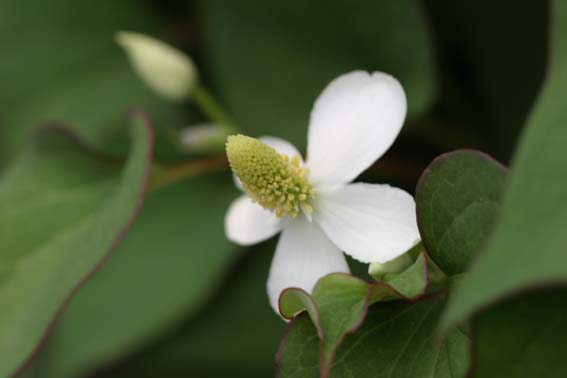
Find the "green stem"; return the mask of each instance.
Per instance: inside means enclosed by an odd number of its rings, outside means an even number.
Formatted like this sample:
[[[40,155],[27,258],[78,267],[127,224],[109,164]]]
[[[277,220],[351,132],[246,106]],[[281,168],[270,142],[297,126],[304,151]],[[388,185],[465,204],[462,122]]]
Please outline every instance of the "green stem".
[[[193,89],[192,96],[195,102],[201,109],[212,121],[225,128],[228,134],[233,134],[237,132],[237,130],[233,122],[214,97],[201,83],[197,83]]]

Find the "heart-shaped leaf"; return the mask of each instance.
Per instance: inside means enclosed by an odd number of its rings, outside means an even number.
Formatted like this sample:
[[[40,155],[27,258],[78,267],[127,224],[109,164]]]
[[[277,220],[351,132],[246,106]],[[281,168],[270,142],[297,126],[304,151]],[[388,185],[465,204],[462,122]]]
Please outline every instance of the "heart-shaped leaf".
[[[567,204],[565,190],[567,186],[567,161],[564,157],[567,146],[567,112],[563,100],[567,94],[567,2],[553,1],[553,10],[551,63],[546,84],[528,123],[513,163],[508,185],[498,222],[495,226],[492,237],[475,262],[468,277],[464,278],[450,299],[444,322],[445,327],[449,327],[501,298],[532,287],[552,283],[567,282],[567,255],[564,251],[567,245]]]
[[[403,294],[409,294],[414,298],[424,293],[427,287],[427,269],[425,253],[421,253],[414,264],[403,273],[392,278],[388,283],[383,282],[369,283],[354,276],[345,274],[337,273],[330,274],[320,279],[316,284],[311,295],[298,288],[290,288],[283,291],[279,301],[281,315],[289,319],[306,308],[315,326],[319,340],[320,365],[321,375],[326,375],[330,370],[336,351],[347,335],[357,330],[363,323],[370,305],[379,301],[395,299],[410,299]]]
[[[41,130],[33,145],[22,154],[0,179],[0,318],[0,377],[10,376],[35,349],[63,305],[103,262],[115,248],[132,222],[140,206],[150,169],[152,140],[151,128],[143,114],[133,114],[132,143],[130,154],[125,166],[118,161],[101,157],[79,144],[69,130],[55,129]]]
[[[442,155],[433,161],[424,172],[418,184],[416,192],[417,219],[423,243],[427,252],[444,272],[450,276],[466,272],[471,256],[479,249],[491,230],[500,207],[500,202],[506,179],[506,169],[489,156],[477,151],[461,150]]]
[[[176,326],[199,309],[203,303],[218,286],[218,282],[228,269],[228,265],[240,255],[224,235],[223,219],[230,202],[237,195],[230,178],[212,175],[194,178],[151,192],[147,197],[141,214],[113,257],[73,300],[63,314],[48,342],[40,360],[43,377],[73,377],[86,374],[93,369],[117,360],[152,341]]]
[[[336,353],[335,359],[329,371],[319,375],[318,355],[315,351],[317,347],[317,334],[308,316],[302,314],[292,320],[288,327],[277,356],[276,376],[283,378],[287,377],[302,378],[331,377],[372,377],[376,376],[454,378],[464,377],[468,366],[469,344],[468,337],[459,330],[455,330],[441,343],[434,339],[438,318],[444,303],[443,299],[429,298],[412,303],[394,302],[381,302],[370,307],[364,323],[357,331],[347,337]]]
[[[567,161],[563,158],[567,147],[567,113],[563,100],[567,94],[567,4],[563,1],[552,1],[552,39],[551,61],[546,83],[529,121],[513,162],[508,187],[504,197],[501,213],[491,238],[476,260],[470,272],[456,287],[449,300],[442,324],[443,329],[447,329],[458,322],[473,315],[474,345],[478,352],[473,363],[476,372],[488,377],[499,376],[499,372],[506,371],[506,376],[517,377],[546,376],[561,377],[567,374],[565,360],[559,352],[564,347],[567,327],[564,308],[567,298],[565,290],[525,293],[528,289],[550,287],[567,282],[567,255],[564,250],[567,245],[567,203],[565,193],[567,182]],[[489,354],[498,352],[498,358]]]

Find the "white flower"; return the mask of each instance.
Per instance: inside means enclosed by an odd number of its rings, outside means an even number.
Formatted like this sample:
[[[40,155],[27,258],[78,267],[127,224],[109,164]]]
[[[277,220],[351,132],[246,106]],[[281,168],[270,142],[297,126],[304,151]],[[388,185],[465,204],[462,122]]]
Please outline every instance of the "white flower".
[[[241,245],[252,245],[282,232],[271,266],[267,286],[271,305],[277,312],[279,295],[287,287],[299,287],[310,293],[318,278],[333,272],[350,272],[342,251],[364,263],[387,262],[403,254],[419,241],[413,196],[400,189],[385,185],[350,182],[382,156],[395,140],[404,122],[406,111],[406,98],[402,87],[396,79],[384,73],[356,71],[341,76],[330,83],[317,100],[311,114],[308,136],[307,161],[303,162],[298,151],[289,142],[273,137],[260,138],[263,144],[252,138],[241,136],[228,137],[227,152],[233,170],[239,178],[237,185],[248,193],[232,202],[225,219],[225,231],[230,240]]]

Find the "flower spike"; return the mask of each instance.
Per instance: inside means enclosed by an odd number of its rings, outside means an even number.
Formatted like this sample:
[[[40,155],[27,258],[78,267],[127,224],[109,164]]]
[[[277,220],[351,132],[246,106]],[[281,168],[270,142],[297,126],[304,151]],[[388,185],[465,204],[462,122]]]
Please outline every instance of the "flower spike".
[[[308,202],[314,197],[315,192],[311,184],[308,180],[309,170],[301,165],[301,159],[299,155],[290,156],[278,153],[275,149],[254,138],[242,135],[228,136],[226,148],[231,168],[241,181],[244,188],[254,202],[256,202],[266,209],[273,211],[279,218],[290,214],[294,219],[298,214],[300,210],[310,212],[312,208]]]

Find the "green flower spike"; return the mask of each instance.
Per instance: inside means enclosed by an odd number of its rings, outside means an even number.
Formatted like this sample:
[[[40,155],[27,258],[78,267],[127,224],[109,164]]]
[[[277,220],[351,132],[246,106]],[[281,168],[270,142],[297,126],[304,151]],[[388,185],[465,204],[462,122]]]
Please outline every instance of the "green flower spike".
[[[242,135],[228,136],[226,147],[227,154],[231,168],[242,183],[243,187],[253,201],[259,204],[266,209],[272,211],[280,218],[290,214],[294,219],[302,210],[308,218],[313,211],[309,201],[314,198],[315,192],[312,185],[308,180],[309,169],[301,165],[301,158],[297,155],[291,157],[277,152],[275,149],[254,138]]]

